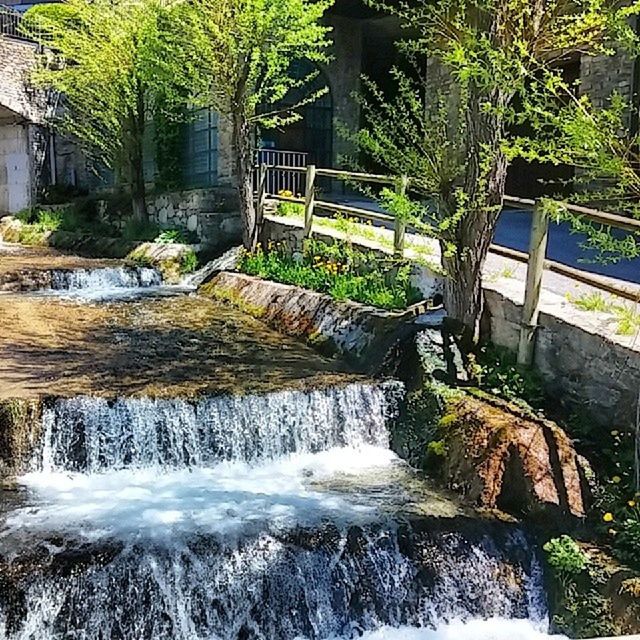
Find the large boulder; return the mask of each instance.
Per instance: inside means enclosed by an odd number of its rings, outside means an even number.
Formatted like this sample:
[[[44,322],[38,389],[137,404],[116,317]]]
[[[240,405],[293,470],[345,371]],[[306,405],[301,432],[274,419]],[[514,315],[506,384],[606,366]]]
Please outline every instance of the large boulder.
[[[553,422],[539,418],[507,403],[491,397],[483,398],[466,394],[450,403],[440,425],[444,452],[442,468],[446,483],[480,507],[505,511],[515,515],[533,517],[542,515],[584,517],[589,492],[579,457],[566,433]]]

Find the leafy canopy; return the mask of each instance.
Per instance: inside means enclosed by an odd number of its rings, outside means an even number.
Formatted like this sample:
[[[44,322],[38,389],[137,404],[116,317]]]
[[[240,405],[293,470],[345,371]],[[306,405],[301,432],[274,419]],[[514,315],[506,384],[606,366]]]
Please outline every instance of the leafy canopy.
[[[179,16],[186,10],[180,4],[161,0],[66,0],[62,3],[37,5],[25,14],[24,29],[35,37],[40,37],[53,53],[44,57],[34,77],[37,84],[53,89],[61,96],[63,106],[59,126],[79,140],[89,157],[110,168],[123,166],[133,144],[141,137],[145,119],[161,108],[166,109],[192,92],[195,75],[195,56],[183,48],[180,35],[175,29]]]
[[[203,74],[211,79],[211,94],[213,106],[219,113],[229,116],[234,114],[249,123],[270,127],[285,125],[300,118],[294,108],[282,111],[274,107],[291,92],[304,87],[313,79],[313,74],[297,79],[291,72],[292,64],[303,59],[316,64],[328,63],[328,53],[330,27],[322,25],[320,21],[327,9],[333,4],[333,0],[192,0],[190,14],[184,17],[182,27],[201,60]],[[328,89],[322,88],[303,99],[304,103],[314,100]]]
[[[628,154],[634,148],[622,126],[625,106],[617,95],[606,109],[596,109],[587,96],[578,96],[577,87],[564,79],[560,65],[578,55],[608,56],[621,49],[636,52],[638,41],[628,19],[640,12],[638,1],[622,7],[616,0],[459,0],[396,2],[367,0],[369,5],[397,16],[407,30],[407,38],[399,43],[407,65],[393,70],[395,93],[391,98],[369,79],[364,79],[365,95],[361,100],[367,126],[351,138],[368,157],[395,174],[412,176],[412,190],[420,195],[421,203],[413,203],[415,227],[439,239],[449,254],[460,249],[460,232],[469,216],[496,216],[505,185],[493,180],[496,165],[517,158],[554,164],[567,163],[580,168],[580,179],[592,185],[594,178],[607,176],[615,191],[627,193],[630,186],[640,196],[640,182]],[[511,133],[526,128],[527,135]],[[498,198],[486,197],[492,190]],[[493,232],[490,224],[484,232]]]

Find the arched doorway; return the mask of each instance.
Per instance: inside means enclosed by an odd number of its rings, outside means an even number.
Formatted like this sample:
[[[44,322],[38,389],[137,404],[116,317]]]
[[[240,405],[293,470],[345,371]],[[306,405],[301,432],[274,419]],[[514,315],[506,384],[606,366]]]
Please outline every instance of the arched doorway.
[[[330,90],[317,100],[300,108],[301,120],[281,128],[261,131],[261,146],[266,149],[301,152],[308,153],[308,162],[323,167],[332,167],[333,139],[333,106]],[[329,85],[327,78],[323,71],[308,61],[297,61],[292,65],[291,72],[296,79],[303,79],[318,70],[317,76],[307,85],[293,90],[276,106],[285,109],[299,103],[309,94]]]

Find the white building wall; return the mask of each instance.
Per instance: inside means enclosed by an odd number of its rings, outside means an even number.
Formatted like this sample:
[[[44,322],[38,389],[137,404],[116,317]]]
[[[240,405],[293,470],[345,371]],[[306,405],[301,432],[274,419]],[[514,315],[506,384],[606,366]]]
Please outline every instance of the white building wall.
[[[32,181],[31,160],[29,150],[29,134],[28,127],[18,124],[0,125],[0,214],[15,213],[31,205],[33,188]]]

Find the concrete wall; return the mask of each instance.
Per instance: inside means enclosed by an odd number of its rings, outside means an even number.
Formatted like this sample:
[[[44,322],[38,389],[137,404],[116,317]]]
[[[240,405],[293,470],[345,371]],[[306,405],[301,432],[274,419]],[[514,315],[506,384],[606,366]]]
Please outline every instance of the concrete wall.
[[[572,308],[565,310],[557,304],[554,310],[548,309],[541,311],[536,339],[535,365],[544,378],[547,392],[561,404],[571,409],[583,408],[594,421],[613,429],[621,426],[630,427],[635,424],[640,388],[640,352],[631,341],[626,345],[616,338],[611,330],[606,334],[596,331],[580,318],[579,310]],[[521,306],[515,295],[501,287],[490,285],[485,287],[486,313],[492,343],[517,351],[521,316]]]

